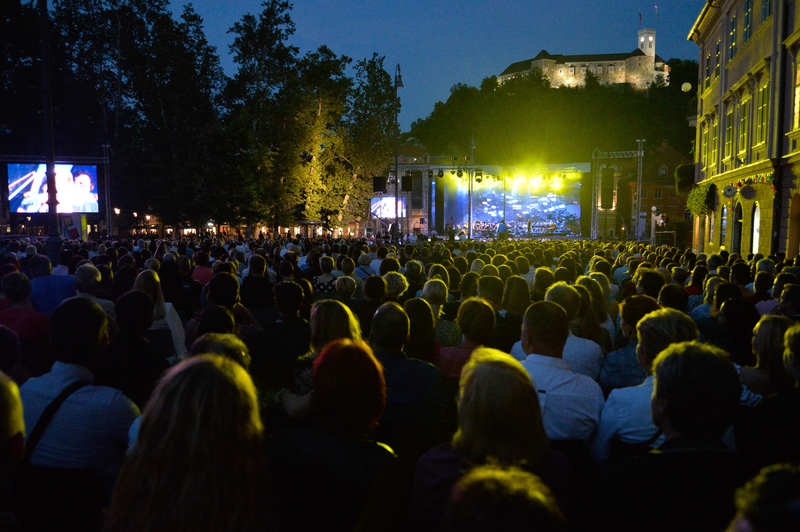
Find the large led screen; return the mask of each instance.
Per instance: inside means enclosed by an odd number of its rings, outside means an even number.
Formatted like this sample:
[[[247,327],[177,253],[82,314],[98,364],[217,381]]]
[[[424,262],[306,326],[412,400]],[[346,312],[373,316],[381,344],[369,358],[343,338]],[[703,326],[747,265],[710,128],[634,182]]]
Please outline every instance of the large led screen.
[[[99,213],[97,178],[97,167],[92,165],[55,164],[55,173],[58,204],[57,213]],[[47,202],[48,198],[46,172],[46,164],[8,164],[8,184],[10,213],[47,213],[49,210]]]
[[[383,197],[375,197],[371,198],[371,216],[384,219],[393,219],[395,216],[394,196],[385,196]],[[397,217],[406,217],[406,198],[402,197],[397,203]]]

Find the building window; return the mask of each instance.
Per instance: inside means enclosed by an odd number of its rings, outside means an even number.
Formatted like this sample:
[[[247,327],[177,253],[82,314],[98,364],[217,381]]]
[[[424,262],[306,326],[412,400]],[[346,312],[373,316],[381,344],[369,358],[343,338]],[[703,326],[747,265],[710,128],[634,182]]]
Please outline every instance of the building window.
[[[720,246],[721,246],[726,244],[725,237],[726,239],[727,217],[727,209],[723,206],[721,210],[720,229]]]
[[[610,74],[614,72],[614,68],[613,66],[609,66],[608,69],[608,73]]]
[[[732,14],[730,20],[730,29],[729,56],[729,60],[733,59],[736,53],[737,23],[737,18],[735,14]]]
[[[756,143],[760,144],[766,141],[769,92],[769,85],[767,84],[760,88],[759,87],[758,96],[758,119]]]
[[[718,131],[718,120],[715,119],[713,125],[711,129],[711,141],[710,139],[711,147],[711,165],[715,165],[717,160],[717,153]]]
[[[575,71],[574,67],[570,67],[569,69],[569,73],[570,75],[574,75],[574,71]]]
[[[583,74],[587,73],[586,72],[586,67],[581,67],[580,73],[581,72]]]
[[[647,199],[648,197],[648,191],[647,189],[643,189],[641,199]]]
[[[710,128],[706,125],[704,125],[701,131],[701,167],[704,168],[708,167],[708,139]]]
[[[739,154],[745,151],[747,147],[748,121],[749,99],[741,103],[740,110],[739,139]]]
[[[733,125],[734,113],[732,107],[728,112],[726,118],[726,126],[725,149],[725,158],[730,158],[732,151],[732,143]]]
[[[766,20],[770,15],[771,17],[771,8],[772,4],[771,0],[762,0],[762,22],[766,21]]]
[[[794,111],[793,122],[793,128],[796,129],[800,128],[800,68],[797,68],[796,74],[795,87]]]
[[[658,188],[656,190],[655,188],[655,193],[654,198],[657,199],[662,199],[662,189]]]
[[[711,55],[710,53],[706,55],[705,76],[705,88],[711,87],[710,86],[710,82],[711,78],[710,75],[711,69],[710,71],[711,61]]]
[[[749,39],[751,34],[752,10],[752,0],[744,0],[744,9],[743,32],[743,42],[747,42]]]
[[[563,69],[559,69],[559,74],[563,74]]]
[[[716,46],[716,53],[715,72],[715,76],[714,74],[715,79],[719,78],[720,73],[721,53],[721,40],[718,40]]]

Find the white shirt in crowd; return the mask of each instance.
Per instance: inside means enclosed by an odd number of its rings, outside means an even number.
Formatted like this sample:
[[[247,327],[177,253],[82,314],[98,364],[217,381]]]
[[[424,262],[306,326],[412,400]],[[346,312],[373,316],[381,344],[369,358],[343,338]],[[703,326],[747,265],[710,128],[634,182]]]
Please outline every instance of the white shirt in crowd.
[[[587,376],[596,381],[599,377],[604,358],[601,347],[595,342],[585,339],[577,337],[570,333],[564,348],[563,355],[563,359],[569,366],[572,371]],[[525,360],[525,355],[521,345],[521,341],[517,341],[513,346],[510,354],[518,360],[522,361]]]
[[[649,441],[657,434],[658,430],[652,420],[650,407],[654,381],[653,375],[647,377],[641,385],[613,390],[606,401],[602,411],[599,427],[591,443],[592,452],[598,461],[602,461],[608,457],[612,442],[615,438],[626,444],[640,444]],[[650,444],[654,447],[661,442],[657,440]]]
[[[554,440],[579,440],[588,442],[598,426],[604,402],[603,394],[599,385],[588,377],[573,372],[564,360],[535,354],[530,354],[521,363],[531,377],[538,394],[542,413],[544,427],[548,437]]]

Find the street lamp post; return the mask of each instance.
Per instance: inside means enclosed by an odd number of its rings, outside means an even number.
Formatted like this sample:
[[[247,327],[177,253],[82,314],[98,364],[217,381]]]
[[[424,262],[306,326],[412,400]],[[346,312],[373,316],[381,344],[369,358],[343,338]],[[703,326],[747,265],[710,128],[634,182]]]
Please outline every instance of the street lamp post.
[[[395,97],[395,117],[394,130],[395,152],[395,210],[394,231],[397,235],[397,243],[399,247],[401,237],[398,226],[399,220],[398,210],[399,194],[399,183],[400,179],[399,170],[398,139],[398,116],[399,112],[398,103],[398,89],[403,88],[400,64],[397,64],[396,68],[394,81]]]

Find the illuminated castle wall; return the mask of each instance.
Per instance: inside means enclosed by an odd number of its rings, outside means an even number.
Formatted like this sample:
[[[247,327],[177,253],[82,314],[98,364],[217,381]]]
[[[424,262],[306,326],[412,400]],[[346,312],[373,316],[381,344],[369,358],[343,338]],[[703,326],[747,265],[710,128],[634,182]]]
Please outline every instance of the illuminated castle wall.
[[[543,49],[535,58],[514,63],[505,69],[498,77],[499,84],[538,69],[549,79],[552,87],[580,87],[585,85],[587,73],[593,74],[601,84],[618,84],[627,83],[636,88],[643,89],[660,77],[667,84],[669,80],[669,66],[655,53],[656,37],[656,29],[641,29],[637,35],[637,49],[627,53],[574,55],[551,54]]]

